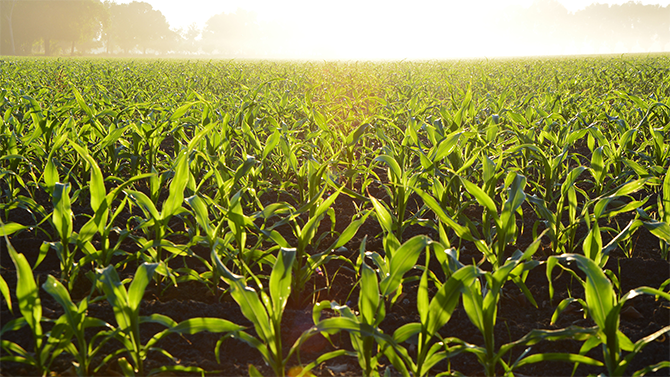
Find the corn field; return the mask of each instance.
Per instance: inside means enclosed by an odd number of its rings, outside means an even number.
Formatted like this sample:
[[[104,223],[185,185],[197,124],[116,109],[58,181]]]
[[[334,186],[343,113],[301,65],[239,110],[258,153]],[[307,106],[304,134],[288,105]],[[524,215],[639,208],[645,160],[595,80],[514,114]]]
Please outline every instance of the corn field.
[[[421,62],[288,62],[6,58],[0,59],[0,131],[1,341],[1,375],[118,375],[383,376],[667,375],[670,357],[670,55]]]

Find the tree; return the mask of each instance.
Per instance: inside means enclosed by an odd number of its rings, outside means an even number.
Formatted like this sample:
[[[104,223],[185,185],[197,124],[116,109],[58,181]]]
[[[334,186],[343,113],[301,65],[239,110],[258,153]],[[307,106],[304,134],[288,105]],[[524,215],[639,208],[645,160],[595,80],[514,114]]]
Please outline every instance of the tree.
[[[202,34],[202,30],[198,27],[196,23],[192,23],[186,30],[180,30],[179,33],[181,37],[181,50],[190,53],[197,53],[199,49],[199,38]]]
[[[216,52],[231,56],[250,56],[257,55],[263,51],[263,35],[255,13],[243,10],[238,10],[233,13],[222,13],[211,17],[207,22],[202,34],[203,49],[207,52]]]
[[[103,20],[106,15],[103,5],[97,0],[59,1],[53,1],[50,8],[49,20],[53,23],[50,27],[50,35],[43,38],[70,42],[70,54],[74,54],[76,43],[84,42],[99,38],[101,33]]]
[[[4,17],[0,18],[0,35],[3,35],[4,29],[7,28],[8,42],[4,39],[0,39],[0,54],[4,54],[7,52],[4,50],[10,50],[11,55],[15,55],[16,51],[14,38],[13,31],[13,14],[15,5],[18,0],[3,0],[0,4],[0,11]],[[5,44],[9,45],[11,49],[6,48]]]
[[[50,55],[58,50],[59,42],[67,42],[70,46],[70,53],[74,53],[76,43],[86,42],[99,37],[102,21],[106,14],[99,0],[73,0],[69,1],[47,0],[2,0],[2,9],[3,20],[2,31],[8,30],[8,38],[3,37],[2,42],[4,51],[9,50],[14,54],[30,54],[34,44],[41,43],[45,55]]]
[[[155,10],[149,3],[133,1],[127,4],[106,3],[110,14],[110,20],[106,28],[107,52],[113,51],[115,46],[119,47],[127,54],[137,49],[146,54],[149,49],[160,52],[165,52],[173,48],[177,40],[177,34],[171,30],[165,17],[159,10]]]

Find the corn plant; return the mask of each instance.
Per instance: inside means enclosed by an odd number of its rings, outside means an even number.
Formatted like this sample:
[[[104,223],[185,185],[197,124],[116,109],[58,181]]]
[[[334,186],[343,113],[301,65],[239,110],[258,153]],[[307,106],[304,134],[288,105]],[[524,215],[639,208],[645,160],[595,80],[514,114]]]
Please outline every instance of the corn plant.
[[[600,267],[604,267],[609,257],[608,252],[610,248],[603,248],[601,230],[598,221],[602,218],[612,218],[618,214],[628,212],[641,207],[646,203],[647,198],[640,200],[631,200],[628,204],[617,200],[620,198],[637,192],[645,187],[646,179],[639,179],[624,184],[619,187],[612,193],[608,195],[604,194],[594,199],[586,201],[583,205],[582,212],[582,216],[589,230],[583,241],[582,247],[584,255],[595,261]],[[589,215],[588,210],[593,205],[593,220]],[[610,203],[615,203],[619,205],[612,209],[608,209]],[[638,226],[636,225],[631,229],[633,230]]]
[[[465,188],[485,209],[482,220],[482,231],[484,234],[484,239],[475,241],[475,246],[485,255],[488,261],[492,264],[494,269],[501,267],[504,257],[505,247],[509,244],[515,242],[517,236],[516,213],[525,200],[526,196],[523,190],[527,181],[525,177],[519,174],[511,173],[506,180],[507,194],[507,199],[503,204],[501,211],[497,209],[493,200],[486,192],[474,184],[465,179],[460,179]],[[489,232],[488,223],[496,224]]]
[[[382,332],[378,327],[386,315],[386,309],[384,301],[380,295],[380,288],[377,274],[366,263],[362,263],[359,270],[360,278],[360,289],[358,301],[358,315],[346,305],[340,305],[335,302],[321,302],[315,310],[315,321],[317,329],[329,335],[344,330],[349,332],[352,346],[364,376],[378,376],[379,358],[384,354],[379,350],[378,339],[385,339]],[[323,309],[330,309],[339,314],[339,318],[330,318],[320,322],[320,314]]]
[[[403,170],[403,166],[398,161],[402,156],[392,156],[384,154],[375,158],[376,161],[382,162],[388,166],[388,176],[389,184],[384,186],[391,203],[390,207],[383,202],[371,196],[370,199],[374,207],[379,223],[385,231],[393,234],[398,241],[402,243],[402,235],[405,229],[418,214],[416,214],[409,219],[405,218],[406,214],[406,210],[413,187],[417,185],[421,175],[409,169]]]
[[[431,369],[439,362],[451,356],[446,350],[444,342],[432,340],[440,337],[438,331],[449,321],[459,301],[463,287],[470,286],[481,272],[476,266],[463,266],[452,273],[448,280],[439,286],[433,298],[429,300],[428,291],[428,282],[430,253],[426,253],[426,266],[420,280],[417,301],[417,308],[420,318],[420,322],[407,323],[396,330],[393,334],[393,342],[384,348],[384,352],[395,367],[405,375],[423,376],[428,375]],[[409,351],[400,344],[416,336],[416,356],[412,357]],[[439,247],[435,252],[440,252]]]
[[[665,327],[633,343],[619,328],[621,310],[626,302],[631,298],[644,294],[653,295],[670,301],[670,294],[661,290],[648,287],[639,287],[631,290],[622,296],[618,297],[611,282],[595,261],[587,257],[576,254],[565,254],[558,256],[553,256],[548,259],[546,273],[550,284],[549,289],[550,298],[554,296],[553,286],[551,282],[551,274],[555,266],[559,263],[569,263],[574,262],[581,271],[587,276],[583,281],[571,268],[560,265],[564,270],[569,272],[584,288],[585,299],[571,298],[566,298],[559,304],[552,318],[552,323],[556,321],[561,312],[570,304],[574,302],[578,303],[583,307],[585,314],[595,322],[596,331],[589,336],[583,344],[580,350],[582,355],[601,344],[604,362],[608,376],[622,376],[633,358],[648,344],[663,335],[670,332],[670,326]],[[651,368],[670,367],[670,362],[662,362]],[[643,370],[635,373],[635,375],[642,374]]]
[[[121,249],[121,243],[131,234],[126,230],[121,230],[115,227],[115,221],[125,208],[128,200],[127,196],[114,208],[118,195],[129,186],[138,181],[151,177],[152,175],[147,173],[134,176],[107,193],[102,172],[95,160],[85,148],[74,143],[70,144],[89,165],[90,177],[88,184],[90,199],[90,204],[94,214],[81,228],[76,236],[76,242],[79,249],[89,252],[89,259],[96,263],[98,268],[102,268],[110,264],[113,256],[124,253]],[[97,233],[101,238],[101,249],[97,250],[89,243]],[[110,236],[113,231],[117,231],[120,235],[115,244],[110,245]]]
[[[653,221],[648,222],[650,228],[654,230],[658,229],[659,233],[664,230],[665,237],[661,236],[657,233],[660,239],[659,242],[661,250],[661,253],[665,259],[667,259],[670,251],[670,232],[670,174],[666,171],[662,186],[661,195],[661,201],[658,205],[658,210],[659,218],[657,222]]]
[[[145,230],[150,239],[140,237],[137,241],[141,247],[148,254],[142,254],[141,257],[144,261],[155,263],[164,263],[161,250],[165,249],[170,251],[174,254],[179,254],[178,248],[173,244],[165,239],[169,231],[168,223],[172,217],[182,213],[186,210],[181,206],[184,199],[184,192],[189,179],[190,172],[188,167],[189,161],[187,153],[182,153],[178,159],[175,169],[175,174],[169,188],[169,197],[163,202],[160,213],[155,204],[144,192],[133,190],[125,190],[128,197],[141,208],[145,215],[146,219],[142,219],[138,228]],[[164,275],[170,275],[165,266],[162,269]]]
[[[351,130],[346,134],[340,130],[337,130],[343,142],[344,149],[343,147],[340,160],[345,164],[346,168],[344,175],[346,179],[348,188],[352,189],[356,176],[359,171],[359,164],[364,160],[360,158],[355,158],[355,149],[361,139],[365,134],[370,125],[369,123],[364,123],[359,126]]]
[[[248,285],[244,277],[232,273],[221,261],[214,249],[211,254],[212,261],[221,277],[230,287],[230,294],[238,304],[244,316],[253,323],[256,331],[256,338],[243,331],[239,331],[231,336],[246,343],[260,352],[263,358],[277,376],[284,376],[286,364],[291,354],[284,357],[282,349],[281,330],[281,321],[285,307],[291,293],[292,267],[296,257],[296,249],[282,248],[273,267],[268,284],[269,294],[265,291],[259,279],[254,276],[254,281],[258,287],[258,291]],[[217,343],[215,352],[218,362],[219,358],[219,348],[223,339]]]
[[[370,212],[366,213],[360,218],[352,221],[348,227],[337,237],[333,244],[322,252],[310,255],[307,251],[308,247],[318,248],[325,234],[320,235],[319,239],[315,239],[319,226],[326,214],[330,214],[332,224],[331,229],[335,224],[334,211],[330,208],[342,191],[342,187],[321,201],[315,200],[324,194],[325,186],[305,209],[305,207],[290,215],[290,224],[297,239],[296,256],[296,263],[292,265],[294,272],[294,278],[291,284],[293,298],[299,303],[302,299],[302,293],[306,284],[316,270],[332,259],[331,252],[347,243],[356,233],[358,229],[365,221]],[[283,247],[289,247],[288,242],[276,232],[272,239]],[[304,210],[309,216],[307,221],[301,226],[297,218]]]
[[[556,253],[572,252],[577,227],[581,221],[581,217],[578,217],[578,212],[577,189],[575,185],[579,177],[587,168],[580,166],[573,169],[567,174],[563,183],[561,184],[560,193],[556,201],[556,209],[551,211],[551,203],[536,196],[529,195],[528,200],[534,207],[536,213],[549,231],[545,234],[551,241],[552,247]],[[567,225],[561,221],[565,212],[567,206]]]
[[[386,347],[395,347],[393,337],[385,334],[379,329],[379,325],[386,316],[386,301],[394,302],[402,291],[403,276],[415,265],[420,255],[431,242],[427,236],[415,236],[393,251],[391,255],[386,261],[376,253],[369,253],[365,251],[365,241],[361,244],[359,257],[357,261],[360,276],[359,281],[358,314],[346,305],[340,305],[335,302],[319,302],[314,309],[314,315],[315,328],[306,333],[305,337],[318,332],[331,335],[340,331],[349,331],[351,342],[360,365],[364,376],[377,376],[380,357],[384,356]],[[331,309],[338,313],[339,317],[320,320],[321,312],[325,309]],[[365,263],[366,257],[370,257],[378,267],[377,272]],[[404,365],[401,361],[397,360],[394,364],[399,366]],[[388,356],[393,357],[397,354],[389,351]],[[386,255],[391,254],[390,249]]]
[[[24,255],[16,251],[5,235],[5,240],[8,252],[17,270],[17,283],[16,294],[21,316],[4,324],[0,330],[0,339],[7,331],[16,331],[27,325],[31,331],[33,343],[33,349],[28,351],[19,345],[3,338],[1,344],[5,354],[0,357],[0,361],[7,362],[18,362],[35,367],[40,375],[45,376],[49,373],[51,364],[56,357],[62,353],[68,342],[68,324],[64,321],[57,321],[50,331],[43,331],[42,322],[52,322],[51,320],[42,316],[42,307],[38,287],[31,268]],[[10,293],[4,278],[1,283],[3,296],[7,301],[9,308],[12,309]]]
[[[57,249],[57,253],[60,261],[61,275],[63,279],[73,282],[78,270],[77,265],[74,260],[75,256],[74,250],[70,250],[70,237],[73,231],[73,219],[74,215],[71,209],[70,184],[57,182],[54,186],[53,199],[54,211],[52,215],[52,222],[58,233],[60,240]]]
[[[541,262],[530,260],[531,256],[535,253],[540,243],[540,237],[533,242],[523,253],[517,250],[502,266],[492,272],[485,272],[469,286],[462,286],[463,298],[463,306],[470,320],[481,333],[484,339],[484,346],[466,345],[459,340],[450,339],[446,346],[449,352],[465,351],[475,354],[482,365],[487,376],[495,376],[498,363],[502,366],[506,373],[511,373],[514,369],[526,364],[549,360],[560,360],[568,362],[578,361],[599,366],[599,362],[583,356],[565,353],[543,354],[530,355],[526,358],[528,350],[512,364],[502,359],[512,348],[522,345],[532,345],[542,340],[554,340],[583,337],[584,330],[569,328],[558,331],[535,330],[519,340],[505,344],[496,349],[494,330],[497,319],[497,307],[502,293],[503,287],[507,281],[514,281],[533,305],[537,307],[535,301],[525,285],[525,280],[529,270],[536,267]],[[486,286],[481,287],[484,281]]]
[[[188,319],[179,323],[164,315],[156,314],[145,316],[140,316],[139,307],[146,288],[159,264],[151,264],[143,263],[138,268],[127,290],[120,280],[115,268],[111,265],[98,271],[99,287],[105,294],[107,300],[112,307],[117,325],[115,329],[114,336],[124,347],[106,356],[103,360],[103,364],[118,356],[126,353],[131,361],[123,357],[118,359],[119,366],[125,375],[149,375],[171,371],[192,372],[204,372],[201,368],[177,365],[157,367],[147,372],[143,366],[149,352],[159,352],[166,356],[170,359],[176,361],[168,352],[156,346],[157,342],[171,333],[186,334],[192,334],[203,331],[233,333],[244,329],[224,319],[200,317]],[[152,336],[146,343],[142,344],[140,336],[140,327],[141,323],[156,323],[166,327],[166,329]]]
[[[84,298],[78,305],[72,302],[70,295],[66,288],[57,280],[53,276],[49,275],[42,288],[54,298],[63,308],[65,312],[56,322],[57,326],[65,326],[66,329],[63,337],[65,344],[62,349],[74,357],[75,361],[73,365],[78,376],[86,376],[98,371],[105,364],[101,364],[93,370],[91,363],[93,359],[101,350],[102,346],[110,340],[115,335],[115,331],[111,325],[102,320],[93,317],[87,316],[87,312],[89,303],[89,297]],[[89,340],[86,339],[85,330],[94,327],[102,327],[106,329],[100,331]],[[76,339],[72,343],[72,337]]]

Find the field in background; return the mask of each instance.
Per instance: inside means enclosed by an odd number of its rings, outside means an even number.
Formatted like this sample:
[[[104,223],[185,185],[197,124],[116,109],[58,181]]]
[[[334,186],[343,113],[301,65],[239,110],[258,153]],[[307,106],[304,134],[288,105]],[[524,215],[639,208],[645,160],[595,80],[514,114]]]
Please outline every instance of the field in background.
[[[85,375],[180,373],[326,375],[460,375],[571,375],[600,374],[619,375],[667,373],[670,324],[670,174],[670,56],[593,57],[427,62],[346,63],[2,58],[0,64],[0,211],[2,243],[2,375],[69,373]]]

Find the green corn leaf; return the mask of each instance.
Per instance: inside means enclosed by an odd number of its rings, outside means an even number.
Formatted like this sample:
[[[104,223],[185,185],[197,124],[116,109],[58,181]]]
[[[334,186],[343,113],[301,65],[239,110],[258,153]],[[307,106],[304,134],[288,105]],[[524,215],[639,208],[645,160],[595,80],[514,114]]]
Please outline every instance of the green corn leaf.
[[[554,325],[558,319],[560,315],[570,304],[575,303],[581,303],[586,304],[583,300],[571,297],[569,297],[562,300],[557,307],[554,312],[551,319],[551,325]]]
[[[521,360],[516,366],[517,368],[526,365],[539,362],[548,361],[562,361],[572,363],[580,363],[588,365],[603,366],[603,363],[599,361],[586,356],[574,354],[564,353],[543,353],[541,354],[534,354],[526,357]]]
[[[663,361],[656,364],[650,365],[637,371],[633,373],[632,377],[640,377],[645,375],[649,373],[654,373],[661,369],[666,368],[670,368],[670,361]]]
[[[5,241],[7,246],[7,250],[17,270],[17,281],[16,294],[20,311],[23,317],[32,330],[34,335],[41,336],[42,334],[41,322],[42,318],[42,310],[41,301],[39,297],[39,291],[33,275],[32,270],[27,260],[23,254],[18,254],[5,235]]]
[[[313,109],[312,111],[313,119],[316,125],[320,128],[325,131],[328,131],[328,127],[327,122],[328,124],[328,119],[324,115],[317,111],[317,110]]]
[[[570,171],[567,176],[565,180],[561,186],[561,195],[563,196],[567,195],[568,190],[574,187],[574,184],[577,179],[587,168],[583,166],[578,166]]]
[[[360,334],[364,337],[374,337],[377,333],[372,326],[359,322],[354,318],[342,317],[335,317],[324,319],[315,325],[315,331],[324,332],[329,334],[333,334],[342,331],[355,332]]]
[[[666,223],[670,223],[670,173],[666,172],[663,182],[662,191],[661,205],[659,207],[659,212],[661,215],[661,221]]]
[[[413,322],[411,323],[407,323],[398,328],[395,332],[394,330],[393,339],[397,342],[395,343],[400,343],[404,342],[408,339],[415,335],[420,333],[422,329],[422,324],[417,322]],[[421,322],[424,323],[426,322]]]
[[[280,316],[283,312],[290,293],[292,277],[292,268],[296,255],[296,248],[281,248],[273,268],[270,278],[269,285],[270,295],[272,299],[273,311],[273,316]]]
[[[48,192],[52,194],[56,183],[60,181],[60,177],[59,177],[57,169],[52,159],[48,159],[47,163],[45,167],[44,176],[45,185]]]
[[[121,127],[117,128],[107,134],[101,142],[96,146],[100,150],[107,149],[111,145],[112,145],[122,139],[124,132],[131,126],[127,125],[129,126]]]
[[[588,130],[586,129],[580,129],[582,130],[577,130],[569,133],[566,137],[564,144],[569,146],[573,145],[576,141],[582,139],[587,134]]]
[[[89,189],[91,197],[91,206],[94,212],[97,211],[107,194],[104,184],[104,178],[100,169],[97,163],[90,155],[86,149],[71,141],[70,145],[87,161],[90,166],[91,172],[90,171]]]
[[[506,244],[512,241],[516,232],[516,218],[515,213],[517,210],[525,200],[526,196],[523,190],[526,183],[526,178],[519,174],[515,174],[511,184],[508,190],[508,200],[504,203],[500,218],[497,222],[499,225],[498,236],[502,243]]]
[[[54,209],[52,219],[54,226],[62,240],[68,240],[73,230],[73,214],[71,208],[69,192],[71,186],[68,184],[56,183],[54,187],[53,198]]]
[[[428,310],[427,322],[421,321],[425,324],[426,334],[434,334],[443,326],[448,322],[459,300],[463,290],[467,291],[473,284],[476,277],[482,274],[476,266],[469,265],[461,268],[454,273],[440,288],[435,295],[430,303]]]
[[[175,169],[175,174],[170,185],[169,192],[169,196],[163,204],[160,220],[166,220],[171,217],[182,207],[182,203],[184,200],[184,190],[188,182],[190,173],[188,161],[188,154],[182,153],[179,157],[177,165]]]
[[[431,160],[436,162],[440,161],[453,152],[463,132],[454,132],[441,141],[431,152],[434,154],[431,158]]]
[[[30,228],[29,226],[25,226],[14,222],[10,222],[5,224],[3,223],[1,224],[0,229],[0,237],[5,236],[9,236],[18,231]]]
[[[102,288],[108,301],[112,307],[116,321],[120,329],[125,332],[130,330],[133,322],[133,313],[128,303],[128,295],[127,291],[121,282],[115,269],[114,266],[111,265],[103,269],[99,270],[100,279],[99,279],[102,284]]]
[[[565,261],[575,261],[580,269],[586,274],[587,278],[584,285],[585,293],[585,300],[587,304],[590,315],[595,323],[602,329],[606,329],[606,320],[609,314],[614,308],[616,297],[611,283],[599,266],[593,261],[581,255],[575,254],[567,254],[556,257],[557,259]]]
[[[379,303],[380,305],[380,297],[379,286],[376,274],[367,264],[363,263],[360,270],[361,280],[358,306],[361,314],[362,322],[368,324],[373,324],[378,323],[379,318],[377,318]]]
[[[512,212],[515,212],[518,207],[525,201],[526,196],[523,190],[527,182],[526,178],[522,175],[516,173],[508,190],[508,199],[503,210],[508,209]]]
[[[255,157],[251,155],[247,155],[245,161],[238,168],[235,173],[234,178],[235,182],[239,181],[240,180],[252,169],[256,162],[256,158]]]
[[[429,266],[430,252],[426,252],[426,258],[425,267],[420,279],[417,295],[417,310],[419,314],[421,323],[427,323],[428,309],[430,303],[428,293],[428,276]]]
[[[264,146],[261,159],[265,160],[267,157],[276,147],[279,144],[281,136],[280,132],[276,129],[270,136]]]
[[[497,218],[497,210],[494,202],[486,193],[486,192],[474,184],[463,178],[459,178],[461,182],[469,193],[478,201],[478,203],[487,209],[489,213]]]
[[[213,333],[221,333],[239,331],[243,330],[245,328],[227,320],[219,318],[201,317],[197,317],[182,321],[177,325],[168,329],[169,332],[183,334],[194,334],[205,331]]]
[[[626,165],[631,169],[641,178],[649,177],[651,174],[651,170],[650,170],[646,168],[641,164],[633,160],[627,159],[625,160],[624,160]]]
[[[217,127],[221,127],[221,123],[213,122],[207,125],[203,128],[199,130],[197,134],[193,136],[188,143],[185,149],[188,151],[199,150],[198,145],[203,137],[211,134],[213,129]],[[204,107],[208,109],[208,106]],[[204,116],[204,111],[203,114]]]
[[[567,191],[568,213],[571,223],[574,223],[576,216],[578,204],[576,195],[576,191],[574,187],[570,187]],[[558,213],[554,218],[558,219]]]
[[[124,376],[135,376],[137,371],[133,368],[129,361],[124,357],[123,357],[119,359],[118,360],[118,364]]]
[[[375,212],[377,218],[379,223],[386,232],[390,234],[394,232],[394,224],[392,216],[385,204],[370,195],[370,200],[373,205]]]
[[[605,170],[604,162],[603,157],[603,148],[602,146],[595,149],[592,154],[591,161],[591,172],[594,179],[597,183],[600,183],[603,176],[604,176]]]
[[[249,377],[265,377],[258,370],[254,365],[250,364],[248,366]]]
[[[619,330],[617,330],[617,334],[619,345],[622,351],[630,352],[634,350],[634,345],[630,339],[622,332]]]
[[[327,250],[334,250],[345,245],[348,242],[356,235],[359,228],[365,222],[367,218],[372,212],[368,211],[360,218],[351,222],[340,235],[336,241]]]
[[[155,271],[159,265],[158,263],[143,263],[138,268],[135,273],[132,281],[128,289],[128,304],[133,312],[138,312],[140,303],[144,294],[146,288],[153,276]]]
[[[166,376],[175,375],[171,372],[178,372],[191,374],[195,373],[199,373],[203,376],[206,372],[205,370],[199,367],[194,366],[174,365],[170,365],[168,366],[163,366],[156,368],[151,369],[147,374],[147,376],[151,376],[155,375],[160,376]],[[169,354],[164,353],[167,357]]]
[[[142,208],[147,214],[151,216],[151,218],[157,221],[160,219],[159,213],[154,204],[148,196],[142,192],[138,191],[131,190],[127,190],[126,192],[129,198]]]
[[[205,231],[206,235],[210,238],[210,242],[213,241],[213,229],[211,228],[211,224],[207,207],[204,200],[198,196],[195,195],[185,199],[186,201],[193,210],[197,222]]]
[[[427,236],[421,235],[412,238],[406,242],[394,252],[390,262],[389,274],[383,278],[379,285],[381,295],[386,298],[392,293],[396,291],[405,273],[415,266],[420,255],[431,242]]]
[[[12,303],[9,286],[8,285],[5,280],[1,275],[0,278],[0,292],[5,300],[9,309],[12,314],[13,312]]]
[[[77,102],[83,111],[87,114],[88,118],[89,119],[93,119],[94,117],[93,113],[90,107],[87,105],[80,92],[73,86],[72,88]]]
[[[392,173],[389,177],[392,182],[399,182],[403,177],[401,168],[397,161],[392,157],[388,155],[380,155],[375,158],[374,161],[382,162],[386,164]]]
[[[627,183],[618,188],[616,192],[609,196],[612,197],[616,197],[620,196],[629,195],[636,192],[641,190],[645,185],[648,179],[644,178],[633,181]]]
[[[476,278],[473,284],[461,287],[462,292],[463,306],[472,323],[484,334],[485,332],[485,321],[483,309],[484,305],[481,289],[481,283]]]
[[[596,219],[593,224],[583,243],[583,249],[584,255],[595,262],[600,265],[601,260],[603,260],[603,256],[602,252],[603,248],[602,239],[599,226]],[[604,261],[606,262],[606,258]]]
[[[189,102],[182,105],[174,111],[174,113],[170,116],[169,121],[174,121],[180,118],[187,112],[189,108],[198,103],[199,102]]]
[[[310,214],[309,220],[301,230],[298,239],[299,244],[298,249],[304,250],[309,242],[312,240],[320,222],[322,217],[326,212],[333,204],[339,195],[343,191],[340,189],[333,193],[317,207],[313,214]]]
[[[664,222],[648,221],[644,221],[643,224],[646,229],[660,239],[666,242],[666,243],[670,243],[670,225]]]
[[[348,146],[352,146],[356,144],[360,139],[370,125],[369,123],[363,123],[354,130],[350,132],[347,136],[345,141]]]
[[[456,222],[446,213],[442,207],[432,196],[417,188],[414,188],[415,192],[421,197],[425,205],[429,207],[437,216],[439,220],[449,227],[455,232],[457,236],[465,240],[474,241],[474,239],[470,233],[469,228],[462,226]]]
[[[68,290],[57,280],[52,276],[48,274],[46,282],[41,287],[50,295],[63,307],[69,326],[74,330],[80,328],[83,324],[81,320],[81,315],[76,305],[72,301]]]
[[[275,336],[270,324],[271,322],[267,311],[259,298],[257,293],[253,288],[246,286],[243,277],[232,273],[220,260],[214,249],[211,253],[211,258],[219,273],[224,281],[231,286],[231,295],[239,305],[244,316],[253,323],[258,334],[258,336],[266,342],[270,342]]]
[[[631,350],[633,354],[639,353],[642,349],[644,347],[651,342],[656,340],[666,334],[670,333],[670,326],[666,326],[661,329],[639,340],[634,344],[634,348]]]
[[[481,160],[482,166],[482,178],[485,184],[488,186],[490,181],[491,182],[495,175],[496,169],[496,165],[487,155],[483,154]]]

